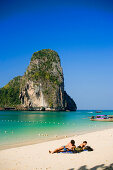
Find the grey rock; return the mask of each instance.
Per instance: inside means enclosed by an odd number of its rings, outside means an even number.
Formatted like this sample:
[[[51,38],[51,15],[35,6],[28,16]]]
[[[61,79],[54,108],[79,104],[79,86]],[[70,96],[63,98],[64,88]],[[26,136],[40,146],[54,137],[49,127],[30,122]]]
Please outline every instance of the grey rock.
[[[45,49],[40,51],[36,52],[32,55],[31,61],[25,74],[22,79],[20,95],[21,103],[22,106],[34,110],[68,110],[73,111],[77,109],[75,102],[70,97],[64,90],[64,81],[63,72],[58,54],[54,51],[49,49]]]

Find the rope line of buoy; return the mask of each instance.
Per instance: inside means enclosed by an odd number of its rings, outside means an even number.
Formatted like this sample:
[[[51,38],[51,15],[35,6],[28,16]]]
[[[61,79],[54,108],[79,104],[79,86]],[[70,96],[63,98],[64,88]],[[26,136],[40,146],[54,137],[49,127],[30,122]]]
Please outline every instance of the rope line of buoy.
[[[63,124],[64,125],[66,123],[53,122],[47,122],[43,121],[45,122],[41,121],[21,121],[17,120],[19,121],[13,120],[0,120],[0,121],[5,122],[12,122],[25,123],[35,123],[48,124],[59,124],[57,125]],[[67,124],[69,124],[68,122]]]

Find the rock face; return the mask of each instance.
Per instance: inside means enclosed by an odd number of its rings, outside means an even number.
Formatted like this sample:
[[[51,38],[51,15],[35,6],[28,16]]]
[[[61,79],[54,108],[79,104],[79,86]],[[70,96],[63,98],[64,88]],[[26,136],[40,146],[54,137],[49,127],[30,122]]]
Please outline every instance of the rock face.
[[[36,52],[33,54],[29,65],[23,77],[17,77],[10,81],[7,85],[0,89],[0,107],[16,107],[16,109],[23,110],[68,110],[73,111],[77,109],[75,102],[67,94],[64,90],[64,80],[62,68],[60,63],[60,59],[58,55],[55,51],[48,49],[43,49],[43,50]]]
[[[31,61],[25,74],[22,79],[21,91],[20,94],[21,104],[25,107],[38,110],[38,109],[53,110],[76,110],[76,105],[74,101],[70,98],[64,90],[64,80],[62,68],[60,63],[60,59],[58,55],[55,51],[49,49],[45,49],[40,51],[36,52],[32,55]]]

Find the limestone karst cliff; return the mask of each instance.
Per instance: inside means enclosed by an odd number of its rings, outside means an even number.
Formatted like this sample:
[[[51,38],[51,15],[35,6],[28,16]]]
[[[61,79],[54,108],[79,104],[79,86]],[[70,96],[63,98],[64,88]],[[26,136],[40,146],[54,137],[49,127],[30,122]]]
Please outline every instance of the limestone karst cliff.
[[[77,108],[75,103],[64,90],[64,78],[59,56],[58,55],[55,51],[48,49],[43,49],[33,54],[29,65],[23,77],[22,76],[19,80],[18,89],[19,93],[18,100],[21,101],[17,103],[17,108],[25,108],[29,110],[76,110],[76,108]],[[0,91],[2,91],[1,88]]]

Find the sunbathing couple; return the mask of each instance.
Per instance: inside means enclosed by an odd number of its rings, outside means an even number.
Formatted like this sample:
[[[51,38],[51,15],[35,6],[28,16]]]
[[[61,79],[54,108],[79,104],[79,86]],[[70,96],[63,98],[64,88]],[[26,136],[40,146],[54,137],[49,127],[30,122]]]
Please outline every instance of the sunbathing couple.
[[[50,151],[48,152],[53,154],[54,153],[64,152],[71,151],[74,153],[78,153],[76,152],[83,151],[84,150],[86,145],[87,145],[87,141],[82,141],[84,142],[77,147],[75,145],[75,141],[73,140],[71,140],[68,144],[59,148],[54,150],[55,151]]]

